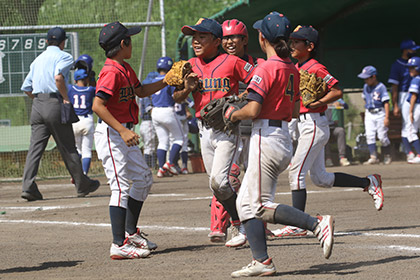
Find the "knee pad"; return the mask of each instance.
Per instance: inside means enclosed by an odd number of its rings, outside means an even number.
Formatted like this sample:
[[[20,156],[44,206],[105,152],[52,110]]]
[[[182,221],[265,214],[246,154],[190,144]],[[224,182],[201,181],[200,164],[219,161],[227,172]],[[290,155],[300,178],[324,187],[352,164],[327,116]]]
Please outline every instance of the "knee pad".
[[[234,193],[227,179],[225,183],[221,183],[216,180],[216,178],[212,177],[211,180],[210,186],[214,194],[218,200],[223,201],[229,199]]]

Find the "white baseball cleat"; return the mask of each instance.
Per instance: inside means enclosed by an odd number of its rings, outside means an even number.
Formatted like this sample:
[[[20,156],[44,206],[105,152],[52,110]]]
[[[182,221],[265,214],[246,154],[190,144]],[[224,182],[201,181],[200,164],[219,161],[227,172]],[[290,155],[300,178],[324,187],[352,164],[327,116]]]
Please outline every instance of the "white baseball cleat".
[[[169,164],[171,163],[167,162],[163,165],[163,169],[167,170],[168,171],[173,175],[177,175],[179,174],[174,164]]]
[[[290,237],[306,236],[307,234],[307,230],[292,226],[286,226],[280,229],[274,230],[271,232],[273,233],[275,237],[285,237],[292,236]]]
[[[116,260],[125,259],[129,259],[144,258],[150,255],[150,250],[146,249],[139,248],[128,242],[127,238],[122,246],[118,246],[118,245],[113,243],[111,246],[110,251],[110,255],[111,259]]]
[[[392,163],[392,159],[391,155],[387,154],[389,155],[384,155],[384,164],[387,165],[391,164]]]
[[[418,156],[414,156],[412,159],[408,160],[408,163],[413,164],[419,164],[420,162],[420,157]]]
[[[168,177],[172,177],[173,175],[168,171],[162,168],[159,168],[158,172],[157,173],[157,177],[159,178]]]
[[[181,170],[181,174],[185,174],[183,175],[189,174],[189,172],[187,168],[182,168]]]
[[[231,239],[225,243],[225,246],[228,247],[237,247],[241,246],[245,244],[247,240],[245,233],[245,230],[243,225],[242,224],[239,226],[231,226],[229,229],[231,233]]]
[[[209,238],[212,243],[225,243],[226,239],[226,234],[220,231],[211,231],[208,235]]]
[[[415,154],[412,152],[410,152],[407,156],[407,161],[409,164],[411,160],[412,161],[415,157]]]
[[[344,157],[345,158],[340,158],[340,166],[347,166],[351,165],[351,164],[348,159]]]
[[[266,276],[275,275],[276,273],[276,269],[273,263],[271,258],[270,258],[265,261],[261,263],[256,260],[254,260],[249,264],[241,269],[242,270],[235,271],[231,273],[231,277],[236,278],[240,277],[259,276]]]
[[[363,165],[368,165],[379,164],[379,159],[375,157],[370,157],[368,160],[363,163]]]
[[[139,248],[144,249],[153,250],[157,249],[158,245],[148,240],[145,236],[147,236],[147,234],[143,232],[141,232],[139,228],[137,228],[137,232],[131,235],[129,235],[126,231],[126,237],[131,244],[134,245]]]
[[[324,256],[327,260],[330,257],[332,252],[334,240],[334,220],[332,216],[327,215],[325,216],[317,216],[319,222],[314,231],[314,235],[317,237],[320,242],[321,246],[323,249]]]
[[[363,190],[367,191],[369,195],[371,195],[374,201],[375,207],[379,212],[383,207],[384,200],[384,196],[382,188],[382,183],[381,176],[377,174],[373,174],[366,177],[370,180],[370,185]]]

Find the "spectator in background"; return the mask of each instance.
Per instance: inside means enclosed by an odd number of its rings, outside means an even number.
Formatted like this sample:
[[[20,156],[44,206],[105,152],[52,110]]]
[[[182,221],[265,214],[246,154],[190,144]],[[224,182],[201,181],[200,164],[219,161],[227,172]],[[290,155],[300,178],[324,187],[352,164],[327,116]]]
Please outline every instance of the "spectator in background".
[[[72,121],[68,118],[62,120],[62,113],[65,113],[64,109],[69,111],[73,110],[68,95],[66,84],[68,80],[69,73],[74,61],[71,55],[63,51],[66,38],[66,34],[65,30],[59,27],[54,27],[47,32],[47,49],[36,58],[32,63],[28,74],[25,79],[21,88],[33,101],[30,120],[31,126],[31,138],[24,169],[22,191],[21,197],[29,201],[42,200],[43,196],[38,189],[35,179],[37,174],[41,158],[50,137],[52,135],[57,145],[59,151],[67,168],[75,182],[78,197],[83,197],[97,190],[100,185],[99,181],[89,179],[83,172],[82,165],[75,144],[75,139],[72,127]]]
[[[407,100],[409,94],[408,90],[411,80],[406,64],[410,58],[415,56],[417,51],[420,47],[411,39],[402,41],[400,45],[401,53],[401,57],[394,62],[391,67],[388,83],[391,84],[391,88],[393,107],[393,114],[396,116],[402,116],[402,127],[401,134],[404,152],[407,156],[407,160],[408,162],[414,159],[414,154],[411,149],[408,139],[409,127],[408,129],[409,119],[409,112],[410,104]]]
[[[340,166],[348,166],[351,164],[346,155],[346,143],[344,126],[343,121],[339,114],[344,109],[348,109],[348,105],[344,100],[340,98],[340,99],[333,103],[332,109],[329,105],[328,111],[327,109],[326,114],[329,122],[330,132],[330,139],[325,147],[326,159],[326,167],[330,167],[334,165],[332,160],[331,151],[330,145],[332,140],[336,140],[338,150],[339,158],[339,162]]]
[[[73,130],[75,137],[76,145],[78,152],[82,159],[82,165],[84,174],[88,173],[91,164],[93,140],[94,134],[94,126],[92,106],[95,95],[96,88],[89,85],[90,77],[85,69],[77,69],[74,74],[75,85],[68,87],[68,94],[70,102],[72,103],[76,113],[79,117],[79,121],[73,124]]]

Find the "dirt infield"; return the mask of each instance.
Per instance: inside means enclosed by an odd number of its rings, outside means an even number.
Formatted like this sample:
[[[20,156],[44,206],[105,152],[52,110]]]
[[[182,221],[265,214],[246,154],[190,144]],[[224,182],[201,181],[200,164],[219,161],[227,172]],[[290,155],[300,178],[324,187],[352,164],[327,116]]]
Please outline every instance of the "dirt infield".
[[[38,184],[44,197],[44,201],[26,202],[20,198],[21,187],[19,183],[0,183],[0,231],[1,241],[0,264],[0,279],[230,279],[230,273],[251,262],[251,253],[247,245],[237,249],[226,248],[222,245],[209,243],[208,237],[210,218],[210,193],[207,176],[203,174],[192,174],[170,178],[156,179],[139,221],[139,225],[159,247],[147,259],[114,261],[109,258],[109,251],[112,239],[108,211],[109,189],[104,178],[100,178],[102,185],[98,191],[86,198],[77,198],[74,186],[67,180],[43,181]],[[385,197],[384,210],[377,212],[369,195],[359,189],[346,189],[342,188],[324,189],[309,185],[307,212],[313,215],[318,213],[334,215],[336,222],[335,245],[330,260],[324,259],[317,239],[313,235],[298,238],[270,239],[268,243],[270,255],[273,259],[278,272],[274,279],[420,279],[420,222],[419,218],[420,166],[407,164],[403,162],[395,162],[390,165],[335,167],[327,170],[337,172],[344,172],[362,176],[374,173],[382,174]],[[291,200],[286,173],[280,174],[276,201],[291,205]],[[276,229],[281,225],[269,225],[269,229]]]

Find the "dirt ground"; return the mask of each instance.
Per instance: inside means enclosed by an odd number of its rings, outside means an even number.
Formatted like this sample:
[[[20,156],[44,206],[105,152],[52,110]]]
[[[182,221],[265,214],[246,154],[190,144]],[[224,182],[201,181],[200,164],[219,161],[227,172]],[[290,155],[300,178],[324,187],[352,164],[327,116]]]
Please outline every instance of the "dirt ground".
[[[230,273],[248,264],[252,260],[248,245],[235,249],[225,247],[221,244],[211,244],[207,236],[210,222],[210,193],[207,176],[203,174],[190,174],[170,178],[156,179],[140,217],[139,225],[159,247],[146,259],[114,261],[109,258],[109,251],[112,239],[108,211],[109,189],[104,178],[99,178],[102,184],[99,190],[86,198],[77,198],[75,190],[69,179],[41,181],[38,186],[44,197],[43,201],[27,202],[20,198],[21,188],[20,183],[0,183],[0,232],[1,240],[0,263],[0,279],[230,279]],[[297,238],[269,239],[269,254],[273,259],[278,272],[274,279],[419,279],[420,248],[419,189],[420,166],[394,161],[391,165],[335,167],[327,169],[332,172],[344,172],[360,176],[377,173],[382,175],[385,197],[384,210],[377,212],[368,194],[356,188],[321,189],[310,184],[306,211],[312,215],[321,214],[332,214],[336,220],[335,243],[333,253],[329,260],[324,259],[317,239],[311,235]],[[279,176],[276,201],[291,205],[291,199],[286,173]],[[270,229],[279,229],[282,225],[269,225]]]

